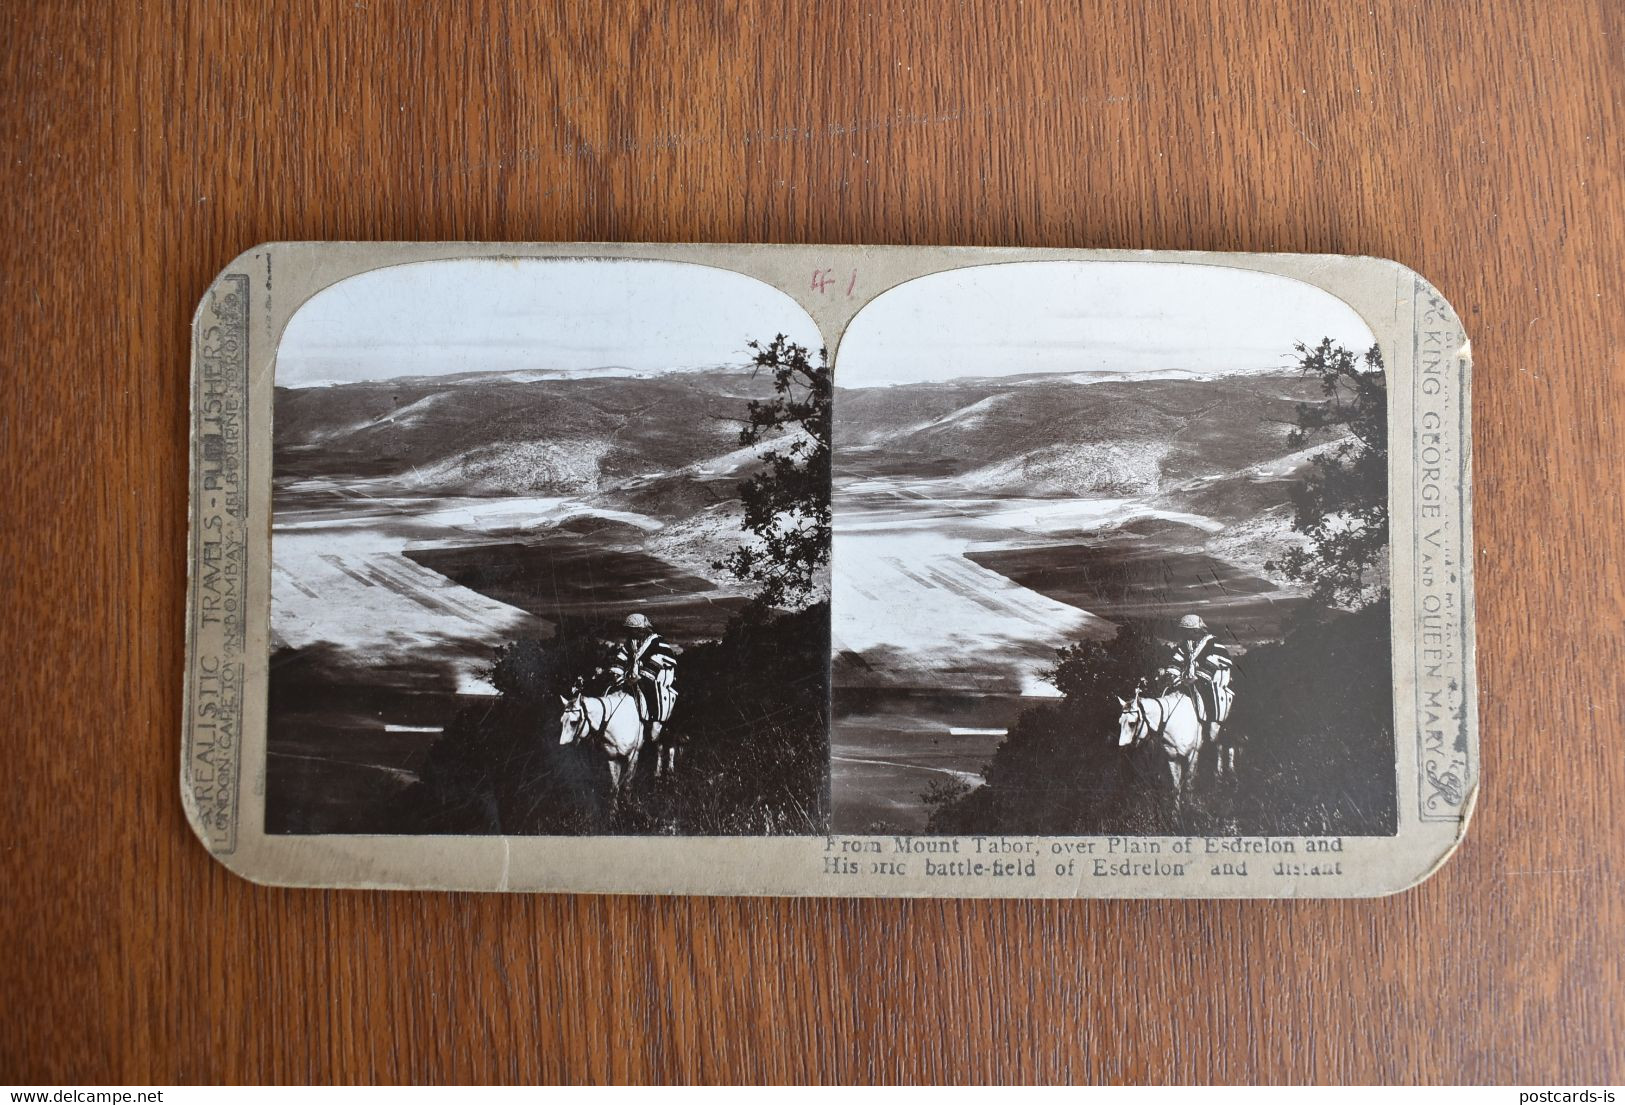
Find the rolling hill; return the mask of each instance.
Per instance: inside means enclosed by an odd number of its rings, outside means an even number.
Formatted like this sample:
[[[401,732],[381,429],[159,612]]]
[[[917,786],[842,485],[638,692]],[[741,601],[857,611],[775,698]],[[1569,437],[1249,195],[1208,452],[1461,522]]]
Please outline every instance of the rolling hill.
[[[1019,376],[1006,383],[984,379],[837,391],[835,460],[839,471],[952,476],[971,490],[1028,497],[1152,493],[1173,489],[1191,480],[1219,477],[1273,461],[1293,451],[1286,442],[1299,403],[1319,400],[1317,386],[1295,374],[1258,374],[1212,380],[1200,378],[1110,379],[1090,384]]]
[[[277,388],[274,427],[275,470],[278,478],[384,479],[408,493],[586,495],[644,490],[642,506],[669,513],[647,487],[687,468],[667,490],[681,494],[685,485],[727,476],[738,482],[737,431],[746,400],[766,395],[770,383],[744,372],[707,371],[643,378],[614,375],[577,378],[511,372],[377,381],[295,389]],[[675,514],[717,500],[679,496]],[[715,473],[705,465],[719,459]]]
[[[721,369],[646,377],[617,373],[580,378],[539,372],[472,373],[277,390],[273,433],[277,479],[380,480],[401,494],[569,495],[671,521],[715,513],[735,499],[738,482],[754,467],[756,451],[739,449],[736,434],[746,401],[768,395],[770,381],[747,372]],[[872,477],[947,481],[963,495],[1029,498],[1134,497],[1238,526],[1280,509],[1310,454],[1287,445],[1298,404],[1320,399],[1315,383],[1288,372],[1209,378],[1171,371],[1152,378],[1125,380],[1113,374],[982,378],[889,387],[836,389],[836,480]]]

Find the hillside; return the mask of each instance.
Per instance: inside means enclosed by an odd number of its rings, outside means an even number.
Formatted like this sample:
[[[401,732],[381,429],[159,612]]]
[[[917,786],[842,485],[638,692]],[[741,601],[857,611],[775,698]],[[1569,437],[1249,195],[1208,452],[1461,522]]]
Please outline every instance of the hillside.
[[[734,455],[745,400],[766,395],[770,382],[743,372],[711,371],[638,378],[621,375],[581,378],[519,373],[462,374],[443,378],[413,378],[296,389],[277,388],[274,425],[275,466],[278,477],[384,479],[411,493],[579,495],[636,488],[688,468],[676,482],[686,484],[738,473],[745,459]],[[678,514],[712,497],[695,498],[683,488],[672,488],[682,499]]]
[[[685,514],[724,499],[755,458],[736,444],[743,402],[768,394],[769,381],[743,372],[718,370],[651,377],[599,376],[578,379],[533,373],[479,373],[276,390],[274,457],[278,477],[385,478],[412,492],[476,494],[607,494],[657,513]],[[1319,398],[1312,383],[1290,373],[1208,380],[1177,377],[1083,383],[1073,378],[1018,377],[837,391],[835,431],[837,473],[951,477],[968,491],[1036,497],[1164,493],[1181,495],[1184,508],[1202,512],[1200,482],[1237,478],[1248,484],[1276,482],[1294,473],[1280,466],[1297,403]],[[1238,488],[1214,486],[1209,496],[1236,500]]]
[[[1059,643],[1109,632],[1108,622],[1198,612],[1223,623],[1238,643],[1276,639],[1300,589],[1268,565],[1303,537],[1293,531],[1290,491],[1327,440],[1302,448],[1290,443],[1299,404],[1319,401],[1318,386],[1293,374],[1271,373],[1214,380],[1171,376],[1087,383],[1028,377],[844,390],[836,394],[836,585],[837,685],[1042,692],[1041,674]]]
[[[1105,381],[1091,384],[1019,376],[1010,381],[978,380],[838,391],[836,409],[836,463],[841,472],[951,476],[968,490],[1028,497],[1151,493],[1175,489],[1193,480],[1220,477],[1277,460],[1291,451],[1286,441],[1299,403],[1318,400],[1316,385],[1294,374],[1263,374],[1214,380],[1178,378]],[[1292,473],[1258,472],[1258,479],[1274,480]]]
[[[1213,526],[1175,543],[1260,573],[1292,538],[1287,493],[1314,451],[1292,449],[1286,441],[1300,403],[1319,399],[1315,385],[1295,374],[1275,373],[1208,379],[1172,372],[1153,378],[1027,376],[837,390],[835,420],[836,502],[850,501],[851,488],[878,479],[908,486],[914,496],[984,500],[956,511],[987,512],[987,500],[1134,500],[1145,510],[1212,519]],[[676,527],[661,540],[672,561],[706,576],[737,537],[737,489],[762,451],[737,446],[745,401],[769,394],[770,381],[743,371],[712,370],[650,377],[616,374],[577,378],[537,372],[477,373],[276,390],[274,446],[278,480],[332,483],[366,495],[534,497],[572,497],[594,510],[630,512]]]

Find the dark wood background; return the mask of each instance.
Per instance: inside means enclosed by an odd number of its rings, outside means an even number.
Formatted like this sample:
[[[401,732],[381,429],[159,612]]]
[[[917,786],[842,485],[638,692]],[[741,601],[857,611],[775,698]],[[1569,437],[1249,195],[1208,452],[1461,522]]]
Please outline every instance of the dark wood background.
[[[240,1080],[1486,1080],[1531,1083],[1625,1080],[1622,589],[1625,191],[1621,155],[1625,6],[1611,1],[1535,3],[857,3],[219,4],[11,2],[0,11],[0,485],[4,498],[0,1080],[78,1084]],[[188,316],[223,263],[259,240],[350,238],[927,243],[1314,251],[1391,256],[1429,276],[1460,310],[1474,341],[1483,791],[1466,846],[1423,888],[1378,902],[1035,903],[679,900],[276,891],[246,884],[212,862],[184,825],[177,787],[182,667]]]

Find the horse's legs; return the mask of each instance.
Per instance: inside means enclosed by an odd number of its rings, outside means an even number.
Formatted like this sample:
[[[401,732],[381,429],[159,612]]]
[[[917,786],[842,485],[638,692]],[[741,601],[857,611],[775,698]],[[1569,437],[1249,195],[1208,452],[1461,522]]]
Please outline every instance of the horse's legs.
[[[1215,782],[1235,782],[1235,748],[1232,742],[1220,739],[1220,725],[1214,724],[1212,728],[1212,738],[1215,760]]]
[[[653,749],[655,757],[655,778],[659,779],[664,776],[670,777],[675,775],[676,747],[665,736],[663,722],[653,722],[647,732],[645,746]]]
[[[630,787],[637,769],[639,754],[639,749],[635,748],[626,754],[626,766],[622,780],[621,787]]]
[[[617,756],[611,755],[607,760],[611,784],[611,814],[612,818],[618,811],[619,803],[623,782],[623,768]]]
[[[1200,747],[1187,755],[1169,760],[1174,782],[1174,793],[1173,808],[1176,815],[1183,812],[1188,802],[1194,783],[1200,756]]]

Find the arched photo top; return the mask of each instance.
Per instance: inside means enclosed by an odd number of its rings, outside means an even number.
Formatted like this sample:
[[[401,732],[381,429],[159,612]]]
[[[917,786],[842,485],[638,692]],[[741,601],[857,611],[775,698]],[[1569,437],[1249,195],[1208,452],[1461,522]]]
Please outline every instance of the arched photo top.
[[[749,340],[769,341],[778,332],[814,350],[823,344],[815,323],[791,297],[759,280],[725,269],[677,261],[575,258],[481,259],[428,260],[386,267],[347,278],[313,295],[289,319],[277,351],[276,385],[297,388],[406,377],[490,373],[535,374],[536,379],[605,376],[633,377],[747,365],[751,359]]]
[[[842,388],[887,386],[945,380],[1033,375],[1075,376],[1079,383],[1141,378],[1215,378],[1233,374],[1279,372],[1294,365],[1296,343],[1312,346],[1327,338],[1359,355],[1377,342],[1369,326],[1347,303],[1323,290],[1293,278],[1235,268],[1169,262],[1057,260],[964,267],[913,279],[880,295],[858,313],[847,328],[837,354],[837,381]]]

